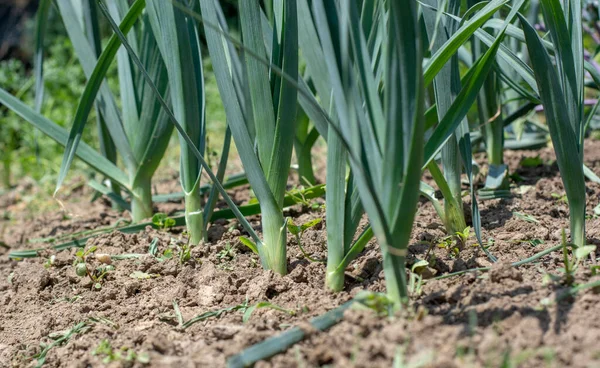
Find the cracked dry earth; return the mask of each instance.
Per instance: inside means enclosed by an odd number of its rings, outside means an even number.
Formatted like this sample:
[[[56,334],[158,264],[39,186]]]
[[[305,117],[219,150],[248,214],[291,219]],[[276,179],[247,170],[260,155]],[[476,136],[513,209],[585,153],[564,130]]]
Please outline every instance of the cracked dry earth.
[[[136,234],[110,233],[88,240],[87,247],[97,246],[97,253],[140,255],[136,258],[113,260],[114,272],[109,273],[97,289],[89,278],[75,275],[75,250],[41,252],[41,257],[16,261],[7,259],[8,249],[0,247],[0,367],[36,366],[35,356],[70,330],[68,339],[47,349],[44,367],[223,367],[231,354],[339,306],[362,290],[384,291],[384,283],[376,241],[372,241],[347,271],[346,291],[334,295],[324,289],[325,265],[308,261],[301,253],[294,238],[289,237],[288,264],[289,274],[283,277],[260,269],[257,257],[238,242],[242,233],[236,221],[219,221],[211,226],[208,243],[192,249],[190,260],[180,263],[177,250],[185,240],[180,228],[168,232],[148,229]],[[426,279],[419,292],[413,293],[410,309],[392,317],[379,317],[371,310],[349,309],[342,322],[325,332],[314,332],[286,352],[255,365],[259,367],[389,367],[393,361],[407,367],[600,367],[600,321],[596,318],[600,296],[593,288],[563,299],[565,286],[549,279],[548,274],[560,275],[563,254],[557,251],[516,269],[508,265],[559,243],[562,228],[568,228],[568,207],[560,198],[565,193],[550,148],[539,151],[512,151],[505,154],[512,173],[518,173],[522,181],[512,189],[513,198],[480,202],[484,239],[499,262],[492,265],[471,239],[458,255],[444,249],[430,246],[446,235],[430,203],[420,202],[410,249],[409,264],[426,257],[431,262],[423,277],[437,276],[477,267],[491,267],[490,272],[473,272],[440,280]],[[6,214],[0,224],[0,239],[13,250],[37,247],[27,240],[49,236],[55,236],[112,224],[120,217],[105,201],[87,202],[91,193],[85,188],[65,199],[71,215],[67,220],[62,213],[21,214],[18,197],[13,191],[0,197],[0,210]],[[588,182],[588,237],[591,244],[600,245],[600,220],[592,211],[600,202],[600,185]],[[302,234],[303,245],[314,258],[326,257],[326,224],[321,223]],[[324,217],[324,211],[295,206],[286,212],[297,224]],[[600,173],[600,141],[588,141],[586,148],[586,162],[596,173]],[[267,301],[284,309],[258,308],[243,323],[243,306]],[[596,281],[589,264],[582,265],[575,275],[577,284]],[[522,158],[540,155],[543,163],[536,167],[521,167]],[[174,300],[185,323],[204,314],[205,318],[182,329],[176,317]],[[232,193],[240,204],[248,199],[248,187]],[[164,213],[184,208],[179,202],[158,206]],[[149,244],[156,244],[159,256],[173,252],[173,258],[149,256]],[[530,222],[514,213],[530,215],[538,222]],[[250,222],[259,230],[259,218],[255,215]],[[100,264],[91,256],[90,265]],[[20,187],[23,193],[34,189]]]

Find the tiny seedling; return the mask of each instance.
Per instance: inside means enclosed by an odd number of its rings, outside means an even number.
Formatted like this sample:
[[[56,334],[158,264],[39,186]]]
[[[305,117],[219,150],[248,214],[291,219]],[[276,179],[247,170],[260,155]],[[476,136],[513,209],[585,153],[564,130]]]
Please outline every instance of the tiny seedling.
[[[56,257],[55,255],[51,255],[44,263],[44,268],[50,268],[55,265],[54,264]]]
[[[287,222],[287,227],[289,232],[295,236],[298,245],[301,251],[305,258],[312,262],[321,262],[323,263],[327,261],[326,259],[316,259],[307,254],[302,245],[301,240],[303,234],[306,230],[319,224],[323,219],[319,218],[307,222],[299,226],[295,225],[292,219],[288,217]]]
[[[155,213],[152,218],[152,222],[156,227],[160,229],[165,230],[174,226],[175,226],[176,222],[176,221],[168,216],[164,213]]]
[[[520,163],[520,166],[526,168],[530,168],[542,166],[544,163],[542,159],[538,156],[534,157],[527,157],[522,159]]]
[[[75,257],[74,263],[72,264],[76,265],[80,263],[85,263],[86,261],[87,256],[91,254],[96,251],[97,247],[93,246],[87,249],[80,249],[76,252]]]
[[[549,273],[546,275],[549,280],[556,282],[560,282],[570,287],[573,287],[575,282],[575,273],[581,265],[583,261],[593,253],[596,249],[596,245],[586,245],[581,247],[577,247],[573,244],[567,242],[565,230],[563,228],[561,236],[561,240],[563,255],[563,262],[564,266],[558,269],[562,274],[564,276],[554,275]],[[573,250],[573,257],[570,259],[568,249],[570,246]]]
[[[89,328],[88,324],[85,322],[80,322],[68,330],[59,332],[53,333],[47,336],[54,341],[48,344],[40,344],[42,350],[31,358],[36,359],[36,368],[40,368],[44,365],[47,354],[53,347],[61,345],[67,343],[72,336],[78,334],[86,332]]]
[[[295,202],[305,207],[307,207],[313,210],[316,210],[320,208],[324,207],[324,205],[315,201],[316,200],[307,199],[304,193],[305,189],[302,185],[298,187],[295,187],[290,190],[286,192],[286,196],[293,198]]]
[[[164,251],[162,255],[156,258],[160,261],[162,261],[173,258],[175,250],[177,253],[180,264],[183,264],[187,262],[191,259],[191,252],[193,247],[189,243],[189,238],[185,243],[180,239],[171,238],[168,248]]]
[[[565,194],[561,195],[557,193],[551,193],[551,197],[557,201],[558,202],[568,203],[567,195]]]
[[[179,249],[179,260],[180,264],[183,264],[188,262],[191,258],[191,252],[192,248],[193,247],[188,244],[182,244]]]
[[[437,242],[437,246],[444,249],[448,250],[448,251],[452,257],[458,257],[461,248],[466,245],[468,240],[470,236],[470,227],[466,227],[463,231],[457,231],[454,235],[450,235],[442,238]]]
[[[456,232],[456,236],[457,236],[462,245],[466,245],[469,238],[471,229],[470,227],[466,227],[462,232],[458,231]]]
[[[536,239],[532,239],[526,242],[528,243],[528,244],[534,247],[538,245],[544,244],[544,241],[540,239],[534,238]]]
[[[170,321],[177,320],[177,329],[184,330],[196,323],[203,321],[209,318],[220,317],[222,314],[240,310],[245,311],[248,307],[248,301],[246,300],[245,302],[237,305],[212,311],[205,312],[191,319],[186,322],[183,322],[183,318],[180,310],[178,305],[176,301],[173,302],[174,311],[174,315],[167,314],[159,316],[160,319],[164,321]]]
[[[153,256],[156,257],[156,255],[158,251],[158,243],[159,239],[155,237],[156,238],[153,238],[149,246],[149,248],[148,253]]]
[[[513,212],[513,215],[517,218],[525,221],[530,223],[534,223],[538,224],[539,222],[534,216],[527,214],[519,212]]]
[[[74,265],[76,274],[81,277],[88,276],[93,282],[93,288],[97,289],[101,289],[102,287],[101,281],[111,272],[115,270],[114,266],[110,264],[111,260],[110,256],[106,254],[97,254],[96,257],[101,263],[97,268],[91,269],[87,262],[88,257],[94,252],[96,251],[97,247],[93,246],[87,249],[81,249],[76,252],[75,256]]]
[[[97,324],[103,324],[116,330],[120,328],[119,324],[114,322],[106,317],[99,316],[97,317],[89,317],[88,320],[89,322]]]
[[[131,362],[129,363],[137,362],[143,364],[147,364],[150,362],[150,358],[148,354],[144,352],[140,353],[135,352],[133,349],[124,346],[119,349],[114,349],[111,345],[108,339],[103,339],[100,343],[94,350],[91,355],[102,357],[103,364],[109,364],[113,362]]]
[[[243,323],[246,323],[250,318],[252,314],[256,309],[267,308],[268,308],[286,313],[291,316],[293,316],[297,313],[293,310],[287,309],[266,301],[262,301],[264,302],[259,302],[256,304],[247,308],[246,309],[243,316]]]
[[[392,316],[394,309],[394,302],[386,294],[367,291],[366,290],[358,293],[355,298],[359,302],[353,303],[353,308],[362,309],[366,309],[374,311],[378,316]]]
[[[421,295],[422,291],[423,279],[422,272],[429,266],[429,262],[425,260],[419,260],[412,265],[411,269],[409,282],[408,289],[411,294],[415,296]]]
[[[217,258],[221,261],[230,261],[234,259],[235,257],[235,250],[236,246],[231,244],[230,242],[226,242],[226,243],[223,249],[217,253]]]
[[[535,247],[539,245],[544,244],[544,241],[540,239],[536,238],[533,239],[519,240],[510,241],[512,242],[510,243],[517,244],[527,244],[533,247]]]
[[[173,258],[173,249],[169,248],[168,248],[164,250],[160,256],[156,257],[156,259],[160,262]]]

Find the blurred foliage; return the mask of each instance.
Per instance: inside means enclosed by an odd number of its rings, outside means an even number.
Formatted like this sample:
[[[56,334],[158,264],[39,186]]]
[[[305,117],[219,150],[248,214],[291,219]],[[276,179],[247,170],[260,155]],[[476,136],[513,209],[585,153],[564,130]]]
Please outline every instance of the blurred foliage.
[[[49,175],[54,176],[58,172],[62,155],[62,147],[25,124],[19,116],[4,107],[0,107],[0,150],[2,154],[2,168],[3,186],[9,184],[9,179],[13,184],[21,176],[30,176],[38,182]],[[77,63],[69,40],[64,36],[53,40],[47,48],[47,56],[44,61],[45,91],[44,101],[41,113],[62,126],[69,126],[77,107],[79,97],[83,91],[85,83],[85,78],[82,70]],[[31,72],[21,61],[12,59],[0,61],[0,85],[30,106],[34,106],[34,79]],[[89,142],[93,142],[91,135],[96,133],[89,129],[87,136],[83,138]]]

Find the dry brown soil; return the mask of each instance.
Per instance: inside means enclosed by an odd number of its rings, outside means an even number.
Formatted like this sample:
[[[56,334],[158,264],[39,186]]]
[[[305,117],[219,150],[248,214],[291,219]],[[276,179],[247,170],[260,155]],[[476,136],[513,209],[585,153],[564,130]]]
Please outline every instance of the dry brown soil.
[[[305,326],[308,320],[342,304],[363,289],[384,291],[384,282],[376,244],[373,240],[358,260],[349,267],[345,291],[334,295],[324,289],[324,265],[306,260],[290,236],[288,252],[289,275],[283,277],[260,269],[257,257],[239,243],[240,229],[235,221],[221,221],[211,226],[208,244],[192,249],[191,260],[182,263],[177,259],[179,247],[186,242],[179,228],[169,232],[150,229],[129,235],[113,232],[88,241],[87,247],[96,246],[98,254],[143,254],[138,258],[112,261],[115,268],[96,289],[89,277],[78,277],[73,266],[76,251],[42,252],[41,257],[19,261],[8,260],[6,247],[0,248],[0,367],[36,366],[35,355],[79,324],[81,328],[66,341],[48,349],[44,367],[222,367],[230,355],[296,325]],[[562,228],[568,228],[568,207],[562,199],[564,191],[550,148],[539,151],[515,151],[505,153],[512,172],[523,180],[513,187],[514,198],[481,202],[483,238],[500,261],[488,272],[471,273],[440,280],[427,279],[419,292],[414,292],[409,309],[393,317],[379,317],[371,310],[348,309],[342,322],[325,332],[316,332],[281,355],[256,364],[260,367],[310,367],[314,366],[357,367],[390,367],[394,361],[400,367],[600,367],[600,321],[597,317],[600,297],[592,288],[580,292],[575,296],[553,301],[564,293],[565,284],[550,279],[548,274],[561,275],[563,255],[558,251],[517,269],[508,265],[559,243]],[[37,247],[27,240],[49,236],[55,236],[112,224],[123,215],[111,210],[106,199],[89,204],[90,192],[85,186],[63,199],[67,212],[25,213],[20,201],[36,188],[24,184],[0,198],[0,240],[13,250]],[[428,257],[433,266],[428,271],[429,277],[491,264],[471,239],[458,255],[438,247],[429,248],[446,235],[431,205],[421,200],[410,249],[410,262]],[[185,322],[206,312],[267,301],[285,309],[290,313],[268,308],[256,309],[245,324],[242,309],[222,312],[183,329],[178,326],[174,300]],[[592,213],[600,199],[600,185],[588,182],[588,242],[600,246],[600,219]],[[324,222],[304,232],[302,242],[314,258],[326,257],[326,235]],[[323,211],[298,206],[287,211],[297,224],[325,216]],[[595,172],[600,174],[600,141],[589,141],[586,150],[586,161]],[[576,283],[594,282],[600,277],[592,275],[591,264],[585,263],[577,270]],[[159,255],[171,248],[175,257],[162,261],[148,254],[149,244],[156,239]],[[526,169],[519,164],[523,158],[541,156],[543,165]],[[159,205],[159,211],[170,212],[183,209],[181,203]],[[240,203],[249,197],[247,187],[233,193]],[[528,222],[514,212],[530,215],[538,222]],[[164,188],[177,191],[176,184],[158,183]],[[132,277],[137,271],[152,277],[148,279]],[[252,224],[259,229],[259,218],[252,217]],[[89,266],[100,265],[91,255]]]

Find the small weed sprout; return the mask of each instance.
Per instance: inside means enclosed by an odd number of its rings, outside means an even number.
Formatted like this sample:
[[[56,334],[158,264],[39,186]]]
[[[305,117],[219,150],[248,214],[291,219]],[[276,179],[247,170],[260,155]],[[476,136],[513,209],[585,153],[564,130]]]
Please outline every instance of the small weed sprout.
[[[275,310],[286,313],[291,316],[297,315],[294,310],[284,308],[269,302],[263,301],[256,304],[245,309],[243,317],[243,323],[247,323],[255,309],[268,308]]]
[[[304,194],[304,186],[300,186],[294,188],[287,192],[286,191],[286,196],[290,196],[290,197],[294,198],[295,202],[303,206],[311,209],[316,210],[324,207],[324,205],[313,200],[308,200]]]
[[[586,245],[581,247],[577,247],[573,244],[567,242],[565,230],[563,228],[561,235],[561,240],[563,255],[563,265],[565,266],[558,269],[563,275],[561,276],[548,273],[545,277],[546,281],[550,281],[559,282],[567,286],[571,287],[575,286],[575,275],[585,258],[589,257],[596,249],[596,245]],[[573,256],[569,257],[568,247],[571,247]],[[596,266],[592,266],[592,275],[596,272],[597,268]]]
[[[113,348],[110,343],[107,339],[103,339],[100,343],[94,350],[91,355],[102,357],[103,356],[102,362],[105,364],[109,364],[113,362],[127,362],[131,363],[136,362],[143,364],[147,364],[150,362],[150,358],[148,354],[143,352],[141,353],[136,353],[133,349],[125,347],[118,349]]]
[[[321,217],[307,222],[299,226],[295,225],[292,219],[288,217],[287,222],[287,227],[289,232],[295,236],[298,245],[302,253],[305,258],[312,262],[322,262],[322,263],[326,262],[326,259],[317,259],[313,258],[309,255],[307,253],[304,249],[301,242],[301,238],[303,234],[306,230],[319,224],[322,220]]]
[[[561,202],[567,204],[568,202],[568,200],[566,194],[561,195],[557,193],[551,193],[551,197],[557,201],[557,202]]]
[[[172,227],[176,225],[176,221],[168,216],[164,213],[155,213],[152,218],[152,222],[156,227],[160,229],[165,230]]]
[[[561,242],[563,246],[563,258],[564,268],[558,269],[563,272],[565,277],[564,282],[567,286],[572,286],[575,280],[575,274],[577,270],[581,264],[583,260],[596,250],[596,246],[590,245],[586,245],[581,247],[577,247],[573,244],[567,243],[565,230],[563,228],[561,235]],[[573,255],[572,259],[569,259],[568,250],[568,244],[573,248]]]
[[[361,302],[359,303],[354,303],[353,307],[359,309],[368,309],[373,311],[379,316],[392,316],[394,309],[394,302],[386,294],[367,291],[362,291],[357,294],[355,298]]]
[[[422,291],[423,279],[422,272],[429,266],[429,262],[425,260],[419,260],[412,265],[411,269],[409,282],[408,289],[411,294],[415,296],[421,295]]]
[[[179,257],[179,262],[182,264],[187,263],[191,258],[191,251],[192,247],[188,244],[184,244],[180,246]]]
[[[112,263],[110,255],[106,254],[97,254],[96,259],[102,264],[94,269],[88,265],[87,260],[90,255],[98,249],[95,245],[87,249],[81,249],[76,252],[75,259],[73,263],[77,275],[82,277],[88,276],[93,282],[93,288],[97,289],[101,289],[102,287],[101,281],[111,272],[115,270],[115,267],[111,263]]]
[[[55,261],[56,257],[55,255],[51,255],[45,262],[43,266],[47,269],[52,267],[53,266],[54,266]]]
[[[231,244],[230,242],[227,242],[222,250],[218,252],[217,257],[220,261],[230,261],[234,259],[236,254],[235,252],[236,246]]]
[[[174,251],[177,251],[177,255],[180,263],[181,264],[187,263],[191,258],[191,251],[193,247],[189,243],[189,239],[185,243],[180,239],[171,238],[169,246],[158,259],[162,261],[173,258],[174,254]]]
[[[47,354],[53,347],[62,345],[68,342],[73,335],[85,333],[89,328],[88,323],[84,322],[80,322],[68,330],[52,333],[47,336],[54,341],[48,344],[40,343],[41,351],[31,358],[36,359],[36,368],[40,368],[44,365]]]
[[[456,257],[460,254],[460,250],[466,245],[468,240],[471,235],[470,233],[471,227],[467,227],[462,231],[457,231],[454,235],[450,235],[442,238],[437,242],[437,246],[444,249],[448,250],[448,251],[452,257]]]

